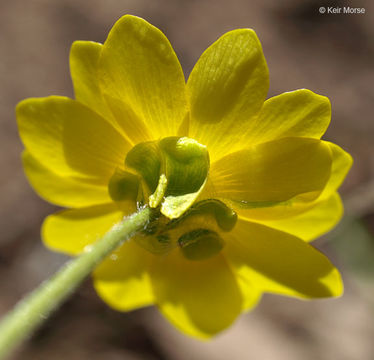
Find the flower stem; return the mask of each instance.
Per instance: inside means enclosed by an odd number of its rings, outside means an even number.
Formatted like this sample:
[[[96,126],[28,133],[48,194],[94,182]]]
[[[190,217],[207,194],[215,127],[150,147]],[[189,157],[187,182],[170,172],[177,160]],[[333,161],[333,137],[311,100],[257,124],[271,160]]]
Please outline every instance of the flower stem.
[[[150,217],[150,208],[144,208],[126,218],[120,223],[116,225],[91,247],[89,251],[70,261],[60,269],[57,273],[40,285],[40,286],[18,303],[14,309],[4,317],[0,324],[0,359],[6,356],[14,348],[31,335],[34,330],[55,310],[56,310],[94,269],[100,262],[123,242],[127,240],[146,225]]]

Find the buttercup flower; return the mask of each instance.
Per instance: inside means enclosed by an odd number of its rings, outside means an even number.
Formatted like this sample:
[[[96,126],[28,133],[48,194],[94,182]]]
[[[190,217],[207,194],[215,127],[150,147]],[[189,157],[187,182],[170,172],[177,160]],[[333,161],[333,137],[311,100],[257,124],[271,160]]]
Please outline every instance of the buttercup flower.
[[[262,293],[268,292],[308,299],[341,295],[343,287],[339,273],[326,257],[308,243],[334,226],[342,215],[342,205],[337,191],[351,165],[351,157],[338,146],[320,139],[330,122],[330,100],[307,90],[296,90],[265,100],[268,89],[268,70],[258,38],[253,30],[241,29],[227,32],[205,51],[193,69],[186,84],[181,67],[169,42],[159,30],[140,18],[125,15],[114,26],[104,44],[84,41],[76,41],[71,48],[70,63],[76,100],[58,96],[23,100],[17,107],[17,118],[21,137],[24,144],[23,164],[30,183],[44,199],[68,209],[47,217],[42,228],[42,237],[48,247],[74,256],[83,252],[114,225],[140,206],[152,207],[152,217],[146,228],[111,254],[94,272],[94,286],[100,297],[113,308],[124,311],[155,304],[166,318],[186,334],[203,338],[209,337],[228,327],[241,313],[255,307]]]

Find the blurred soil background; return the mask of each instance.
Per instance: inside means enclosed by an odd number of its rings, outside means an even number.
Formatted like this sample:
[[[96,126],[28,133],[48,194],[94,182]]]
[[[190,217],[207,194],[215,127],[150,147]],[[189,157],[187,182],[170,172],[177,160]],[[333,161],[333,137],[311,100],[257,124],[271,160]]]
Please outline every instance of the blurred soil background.
[[[203,50],[226,31],[242,27],[253,27],[261,40],[270,71],[270,86],[269,97],[283,92],[305,87],[330,98],[333,110],[332,123],[324,139],[334,141],[353,155],[355,164],[342,189],[346,212],[344,220],[334,231],[315,242],[316,246],[328,255],[342,272],[345,283],[345,295],[338,299],[307,302],[266,294],[256,310],[241,317],[233,327],[210,342],[199,342],[179,334],[152,308],[121,314],[110,309],[96,295],[88,279],[78,292],[11,358],[17,360],[67,359],[71,360],[164,359],[187,360],[191,359],[332,360],[374,360],[374,123],[373,115],[374,93],[374,1],[332,1],[327,5],[365,7],[365,15],[319,14],[318,8],[327,4],[313,1],[238,0],[0,0],[0,285],[0,315],[11,309],[18,299],[56,271],[67,258],[46,250],[40,242],[40,227],[44,217],[57,209],[36,196],[23,175],[20,157],[22,146],[17,133],[14,108],[21,99],[55,94],[73,96],[69,73],[68,60],[70,45],[75,40],[90,40],[103,42],[113,23],[122,15],[128,13],[143,17],[166,33],[177,53],[187,76]]]

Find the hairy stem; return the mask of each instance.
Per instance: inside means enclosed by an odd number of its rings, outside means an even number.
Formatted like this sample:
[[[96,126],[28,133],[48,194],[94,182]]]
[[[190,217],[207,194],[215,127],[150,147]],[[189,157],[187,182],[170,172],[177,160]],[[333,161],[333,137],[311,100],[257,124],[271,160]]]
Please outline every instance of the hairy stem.
[[[132,236],[146,225],[149,220],[150,214],[150,208],[144,208],[124,219],[121,223],[117,224],[99,240],[93,244],[89,251],[70,261],[65,265],[54,275],[43,283],[36,289],[17,304],[13,310],[6,315],[0,323],[0,360],[8,354],[18,345],[32,334],[33,331],[47,319],[50,314],[60,306],[95,268],[101,261],[121,244]]]

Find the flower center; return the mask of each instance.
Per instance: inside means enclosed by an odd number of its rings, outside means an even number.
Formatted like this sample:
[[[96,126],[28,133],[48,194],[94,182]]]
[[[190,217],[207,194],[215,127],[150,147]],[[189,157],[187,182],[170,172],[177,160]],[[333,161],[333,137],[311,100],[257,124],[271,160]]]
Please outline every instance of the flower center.
[[[196,141],[186,137],[169,137],[161,140],[137,144],[126,156],[124,169],[117,169],[110,180],[108,187],[110,195],[114,201],[134,201],[140,206],[147,204],[154,210],[151,221],[141,234],[134,238],[143,247],[155,254],[162,254],[179,247],[186,258],[193,260],[201,260],[219,253],[225,244],[219,234],[223,231],[230,231],[236,223],[236,213],[219,200],[209,199],[197,201],[203,190],[207,180],[209,169],[209,156],[207,148]]]

